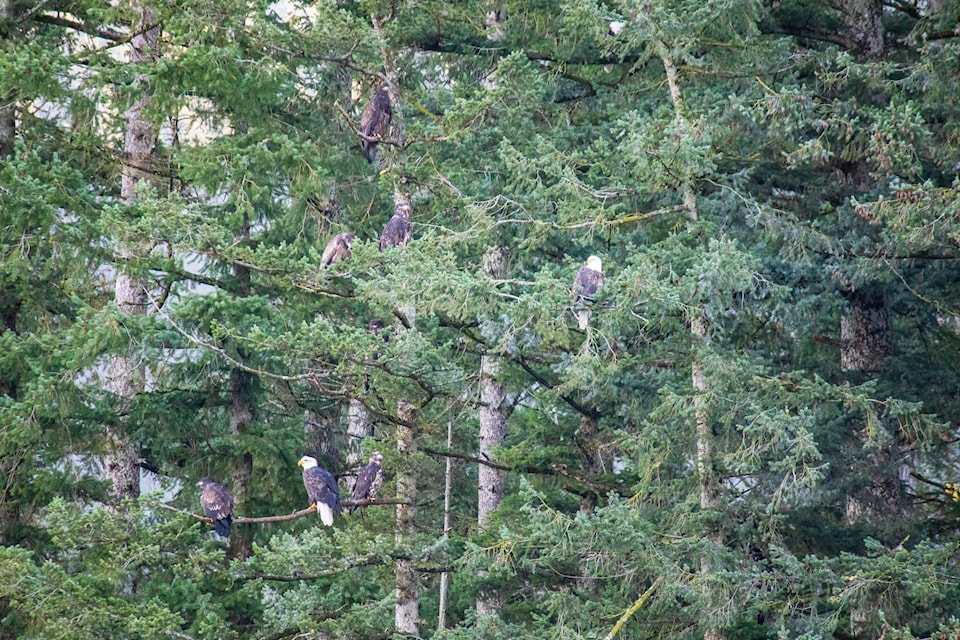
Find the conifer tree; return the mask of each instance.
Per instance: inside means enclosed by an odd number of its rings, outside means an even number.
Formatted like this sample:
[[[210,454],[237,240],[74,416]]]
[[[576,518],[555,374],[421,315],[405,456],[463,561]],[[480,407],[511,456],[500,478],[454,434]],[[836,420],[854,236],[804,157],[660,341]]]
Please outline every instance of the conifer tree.
[[[0,591],[8,633],[25,637],[294,637],[597,638],[948,637],[957,630],[955,445],[945,425],[957,423],[956,241],[955,21],[951,3],[654,1],[639,3],[497,3],[484,8],[440,2],[152,4],[162,22],[161,59],[135,66],[110,54],[116,40],[87,42],[78,33],[137,32],[127,8],[27,6],[4,45],[0,96],[13,95],[14,153],[0,167],[2,421]],[[69,462],[103,454],[102,429],[114,416],[97,368],[126,346],[128,336],[149,368],[123,430],[138,439],[142,464],[166,478],[167,505],[148,497],[100,510],[106,483],[68,468]],[[326,528],[308,516],[296,461],[307,447],[336,440],[341,428],[385,454],[384,502]],[[158,131],[150,159],[166,183],[122,202],[123,111],[95,108],[133,92],[148,87],[143,115]],[[230,563],[201,520],[193,483],[208,473],[226,481],[236,469],[238,552]],[[109,238],[133,239],[144,246],[121,261],[149,290],[156,313],[132,319],[111,307]],[[569,290],[577,269],[590,254],[603,257],[605,281],[592,303],[589,331],[578,330]],[[368,163],[360,123],[369,95],[387,79],[395,121]],[[409,193],[416,239],[401,250],[379,252],[378,236],[400,201]],[[326,240],[346,230],[356,234],[349,259],[323,265]],[[441,532],[445,462],[453,459],[450,536]],[[450,575],[445,630],[435,629],[438,573]],[[509,250],[507,269],[492,278],[482,266],[491,246]],[[505,480],[493,512],[481,497],[490,476]],[[44,115],[43,99],[58,100],[69,118]],[[351,452],[323,463],[341,477]],[[495,605],[498,616],[478,616],[480,602]],[[899,517],[878,517],[886,500]]]

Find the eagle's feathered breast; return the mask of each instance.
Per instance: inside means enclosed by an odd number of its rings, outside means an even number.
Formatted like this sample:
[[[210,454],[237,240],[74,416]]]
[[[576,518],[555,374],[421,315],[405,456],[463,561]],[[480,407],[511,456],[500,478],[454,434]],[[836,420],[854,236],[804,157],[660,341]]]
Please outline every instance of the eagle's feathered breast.
[[[393,247],[401,245],[406,245],[412,240],[412,224],[410,221],[410,206],[406,203],[398,203],[395,207],[394,214],[385,226],[380,239],[379,249],[382,251],[388,247]]]
[[[389,94],[385,85],[381,85],[375,91],[362,112],[360,124],[360,131],[365,138],[361,140],[361,149],[365,158],[372,163],[376,157],[377,142],[366,139],[366,138],[382,138],[386,135],[392,116],[392,108]]]

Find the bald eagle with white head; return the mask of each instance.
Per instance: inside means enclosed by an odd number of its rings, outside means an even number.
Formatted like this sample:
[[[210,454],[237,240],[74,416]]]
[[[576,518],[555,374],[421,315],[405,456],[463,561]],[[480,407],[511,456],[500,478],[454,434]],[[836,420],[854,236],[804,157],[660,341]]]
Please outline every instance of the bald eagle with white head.
[[[578,327],[582,330],[588,329],[591,311],[587,305],[593,302],[595,295],[603,283],[602,265],[599,257],[591,255],[587,260],[585,265],[580,268],[573,283],[573,288],[571,296],[578,321]]]
[[[319,467],[316,459],[305,455],[298,462],[298,466],[303,467],[303,481],[311,506],[315,507],[323,523],[328,526],[332,526],[334,519],[334,514],[338,514],[342,511],[339,498],[339,491],[336,479],[330,472]]]
[[[383,472],[382,468],[383,456],[380,452],[374,452],[371,456],[368,464],[361,469],[358,475],[350,496],[351,502],[357,502],[375,499],[383,482]],[[348,508],[351,515],[358,509],[362,509],[362,505],[353,505]]]

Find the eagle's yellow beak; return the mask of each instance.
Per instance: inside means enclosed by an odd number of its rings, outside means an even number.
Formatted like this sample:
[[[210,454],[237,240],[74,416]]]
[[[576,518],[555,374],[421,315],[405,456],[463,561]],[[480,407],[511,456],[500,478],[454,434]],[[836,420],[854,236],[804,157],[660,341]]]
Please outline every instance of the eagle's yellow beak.
[[[297,465],[302,467],[303,463],[303,461],[302,459],[297,462]]]

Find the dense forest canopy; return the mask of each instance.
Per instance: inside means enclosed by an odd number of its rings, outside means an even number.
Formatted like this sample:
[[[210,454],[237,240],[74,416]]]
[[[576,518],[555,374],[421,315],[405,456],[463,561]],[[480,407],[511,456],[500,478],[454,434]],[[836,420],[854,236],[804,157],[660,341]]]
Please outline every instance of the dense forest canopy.
[[[332,638],[569,639],[952,638],[960,634],[960,451],[960,271],[960,3],[955,0],[633,0],[239,2],[0,0],[0,638]],[[323,476],[303,455],[334,475],[345,510],[336,513]]]

